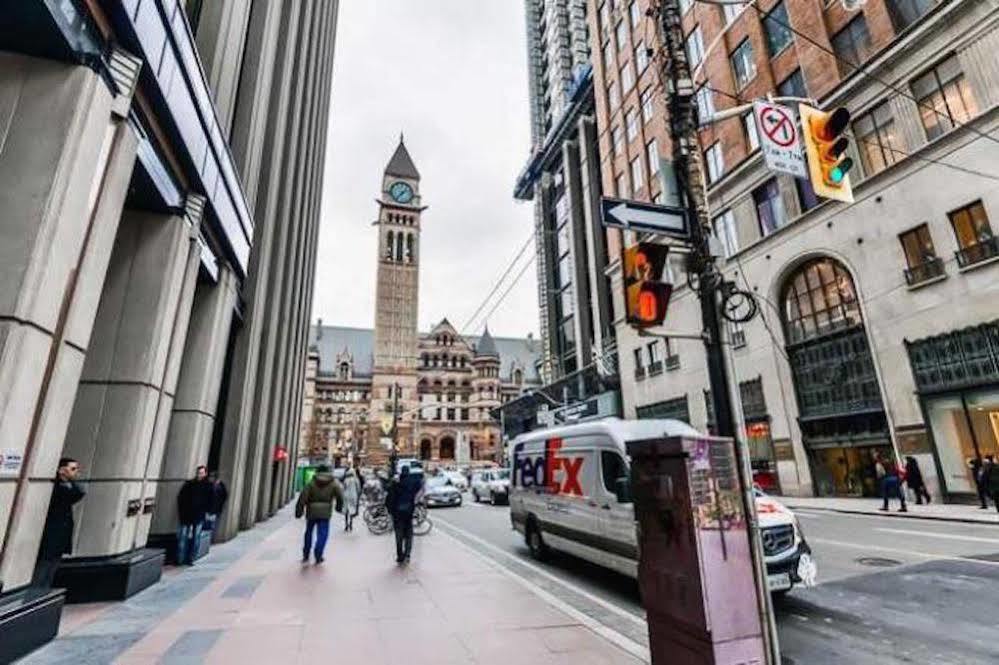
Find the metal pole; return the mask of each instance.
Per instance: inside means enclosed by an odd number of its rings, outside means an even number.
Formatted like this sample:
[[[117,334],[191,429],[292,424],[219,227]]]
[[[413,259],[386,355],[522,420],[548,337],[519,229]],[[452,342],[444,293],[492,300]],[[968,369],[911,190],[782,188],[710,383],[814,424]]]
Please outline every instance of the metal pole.
[[[390,478],[395,476],[398,454],[397,450],[398,446],[397,438],[398,434],[398,419],[399,383],[393,383],[393,410],[391,440],[390,463]]]
[[[745,451],[738,441],[732,407],[732,394],[722,342],[722,329],[718,301],[723,279],[715,264],[708,245],[710,221],[702,174],[693,80],[685,48],[678,0],[662,0],[660,4],[661,34],[666,53],[667,102],[676,174],[690,216],[691,246],[687,269],[697,277],[696,289],[700,300],[709,383],[714,405],[716,424],[720,436],[733,438],[736,442],[735,449],[745,514],[749,522],[758,608],[770,665],[781,663],[763,557],[755,527],[757,520],[751,477],[745,477],[749,464]]]

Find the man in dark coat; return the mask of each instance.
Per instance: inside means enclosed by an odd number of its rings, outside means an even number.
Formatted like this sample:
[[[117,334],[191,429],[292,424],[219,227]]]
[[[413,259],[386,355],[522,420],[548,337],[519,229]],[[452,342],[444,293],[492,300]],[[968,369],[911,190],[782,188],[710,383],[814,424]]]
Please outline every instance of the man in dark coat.
[[[921,505],[924,497],[927,504],[931,503],[931,497],[927,489],[917,461],[913,456],[906,456],[906,483],[916,496],[916,501],[917,505]]]
[[[80,466],[76,459],[69,458],[61,458],[58,465],[57,474],[49,505],[33,578],[32,586],[45,589],[51,588],[62,555],[71,553],[73,535],[75,526],[72,506],[84,498],[85,492],[76,481]]]
[[[211,484],[207,481],[207,469],[203,465],[197,467],[195,478],[185,481],[177,497],[178,514],[177,547],[177,565],[192,565],[197,553],[200,536],[206,516],[211,507],[213,492]]]
[[[970,466],[978,497],[980,504],[980,509],[988,509],[987,498],[988,492],[984,480],[985,480],[986,470],[982,459],[976,457],[971,460]]]
[[[999,511],[999,464],[996,463],[994,456],[988,455],[986,464],[983,468],[983,484],[987,492],[992,499],[997,511]]]
[[[212,497],[211,504],[206,519],[206,527],[210,530],[214,531],[217,520],[223,509],[228,497],[228,491],[225,485],[218,476],[216,472],[212,472],[209,476],[209,481],[212,487]]]
[[[422,474],[411,473],[409,466],[402,468],[399,479],[390,486],[386,499],[386,506],[392,518],[395,535],[397,556],[396,560],[397,564],[408,563],[411,554],[413,537],[413,516],[417,502],[417,498],[422,488]]]

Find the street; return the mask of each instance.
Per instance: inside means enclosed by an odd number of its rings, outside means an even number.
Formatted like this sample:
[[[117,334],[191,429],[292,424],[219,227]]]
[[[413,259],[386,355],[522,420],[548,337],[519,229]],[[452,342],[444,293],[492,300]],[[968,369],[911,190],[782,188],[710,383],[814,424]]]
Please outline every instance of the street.
[[[993,663],[999,659],[999,630],[996,626],[994,598],[999,591],[999,529],[981,525],[843,514],[811,510],[796,511],[819,566],[818,587],[794,590],[776,604],[783,661],[788,664],[930,663],[963,665]],[[565,554],[554,554],[547,563],[532,560],[520,535],[510,529],[508,507],[473,503],[469,498],[461,508],[435,510],[432,514],[436,526],[511,572],[527,580],[632,642],[645,646],[648,637],[636,582]]]

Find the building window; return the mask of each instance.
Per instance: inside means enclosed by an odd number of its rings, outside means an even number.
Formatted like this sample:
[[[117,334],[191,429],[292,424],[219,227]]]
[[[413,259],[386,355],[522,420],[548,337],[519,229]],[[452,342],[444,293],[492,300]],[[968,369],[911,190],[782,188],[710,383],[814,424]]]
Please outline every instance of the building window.
[[[652,88],[649,88],[641,93],[640,101],[642,109],[642,114],[643,122],[647,123],[652,119],[654,111],[653,97]]]
[[[620,92],[616,81],[612,81],[608,86],[607,92],[609,111],[612,113],[620,106]]]
[[[852,73],[855,69],[854,65],[858,65],[866,60],[872,51],[872,44],[864,14],[859,14],[848,23],[845,27],[832,37],[832,44],[838,63],[841,76],[845,77]]]
[[[617,176],[616,180],[617,196],[620,198],[627,198],[631,196],[631,192],[628,183],[628,178],[627,173],[623,172]]]
[[[806,212],[817,206],[820,203],[809,178],[795,178],[795,184],[800,208],[802,213]]]
[[[731,65],[734,73],[737,89],[743,89],[756,75],[756,66],[754,58],[752,46],[748,38],[737,46],[730,56]]]
[[[928,225],[924,223],[899,235],[899,239],[905,256],[907,268],[904,272],[907,283],[912,285],[927,281],[943,274],[943,263],[936,254],[934,245],[929,230]]]
[[[745,7],[745,3],[731,2],[722,6],[726,25],[730,24],[733,21],[739,16]]]
[[[670,339],[666,338],[664,342],[666,354],[665,361],[665,367],[667,371],[673,371],[680,368],[680,359],[678,353],[676,353]]]
[[[791,44],[793,40],[790,24],[784,2],[780,2],[764,17],[763,24],[770,58],[776,56]]]
[[[807,263],[788,281],[783,298],[785,320],[790,344],[793,344],[838,330],[860,324],[862,320],[852,278],[840,263],[828,258],[820,258]]]
[[[931,70],[918,78],[912,84],[912,90],[920,109],[922,120],[928,140],[932,140],[970,119],[978,111],[968,83],[955,55],[951,55]]]
[[[896,32],[901,32],[915,22],[935,4],[938,0],[886,0],[887,7],[891,20]]]
[[[660,349],[658,340],[647,344],[646,349],[648,360],[648,371],[649,375],[655,375],[660,374],[663,370],[663,365],[660,353]]]
[[[641,14],[638,5],[637,1],[633,0],[629,6],[629,14],[630,24],[633,29],[637,27],[640,21]]]
[[[663,418],[674,419],[690,424],[690,419],[688,401],[686,395],[684,396],[652,404],[636,407],[636,415],[638,419],[661,419]]]
[[[660,169],[659,156],[657,141],[654,139],[648,143],[646,147],[646,151],[650,176],[653,176],[659,173]]]
[[[709,184],[718,180],[724,172],[724,160],[720,142],[716,142],[704,152],[704,157]]]
[[[633,351],[635,366],[635,374],[636,378],[643,378],[645,375],[645,370],[643,362],[643,354],[641,348],[632,349]]]
[[[759,146],[759,141],[757,128],[754,113],[750,112],[742,115],[743,126],[745,139],[748,147],[749,152],[755,151]]]
[[[737,252],[739,248],[736,230],[734,213],[729,210],[717,216],[712,221],[712,226],[714,235],[720,242],[722,246],[725,258],[729,258]]]
[[[639,155],[631,161],[631,176],[634,189],[639,190],[643,188],[645,180],[644,178],[642,164],[642,159]]]
[[[963,267],[977,263],[999,256],[999,243],[994,235],[985,209],[981,201],[978,201],[950,213],[949,217],[958,243],[959,249],[956,255],[959,265]]]
[[[624,145],[623,140],[623,134],[620,126],[614,126],[611,131],[612,139],[612,149],[614,154],[622,154]]]
[[[698,118],[699,124],[705,124],[712,119],[715,113],[715,108],[713,102],[713,92],[706,87],[701,87],[696,94],[696,99],[698,114]]]
[[[627,24],[622,20],[616,25],[616,34],[617,48],[619,52],[625,49],[627,45]]]
[[[629,61],[620,69],[620,78],[622,86],[622,93],[625,94],[634,86],[634,72],[631,61]]]
[[[802,72],[799,67],[794,72],[778,85],[777,91],[779,96],[786,97],[792,97],[807,98],[808,94]]]
[[[615,63],[612,45],[610,41],[609,41],[603,45],[602,52],[603,64],[605,71],[613,71],[615,67]]]
[[[866,176],[871,176],[883,170],[900,159],[904,154],[901,149],[900,138],[897,134],[889,102],[885,101],[855,121],[853,129]]]
[[[635,61],[638,75],[644,72],[649,63],[649,58],[648,51],[641,41],[635,49]]]
[[[787,218],[776,177],[768,181],[753,191],[753,197],[757,212],[761,234],[764,238],[787,224]]]
[[[607,0],[601,4],[599,9],[600,23],[600,28],[603,30],[609,30],[610,21],[611,1]]]
[[[638,112],[633,108],[626,113],[627,140],[630,142],[636,139],[638,135],[638,129],[639,125],[638,120]]]
[[[680,0],[679,3],[681,14],[685,14],[693,7],[694,0]]]
[[[700,26],[697,26],[693,31],[686,39],[686,51],[691,69],[693,69],[700,64],[704,57],[704,48],[702,34]]]

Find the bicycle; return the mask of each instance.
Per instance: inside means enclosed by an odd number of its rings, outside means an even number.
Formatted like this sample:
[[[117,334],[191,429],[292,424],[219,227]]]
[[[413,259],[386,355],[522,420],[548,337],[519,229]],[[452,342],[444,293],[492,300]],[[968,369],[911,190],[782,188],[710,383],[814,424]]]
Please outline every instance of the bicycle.
[[[383,535],[393,530],[393,522],[385,503],[371,504],[366,507],[363,514],[363,519],[370,532],[374,535]],[[433,527],[433,522],[429,517],[426,505],[422,502],[417,504],[413,516],[413,535],[423,536],[429,534]]]

